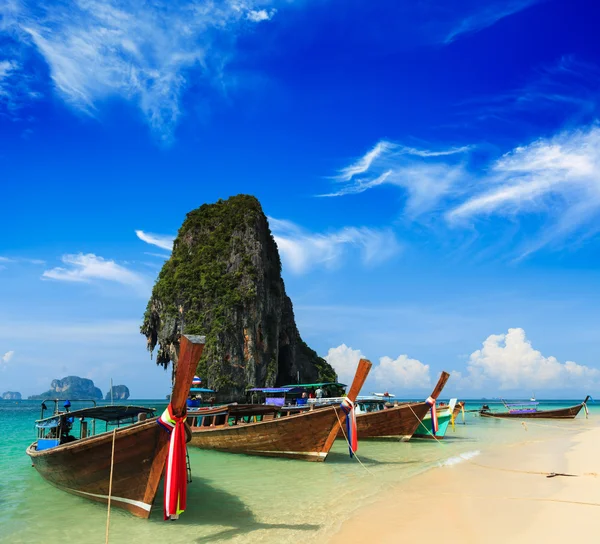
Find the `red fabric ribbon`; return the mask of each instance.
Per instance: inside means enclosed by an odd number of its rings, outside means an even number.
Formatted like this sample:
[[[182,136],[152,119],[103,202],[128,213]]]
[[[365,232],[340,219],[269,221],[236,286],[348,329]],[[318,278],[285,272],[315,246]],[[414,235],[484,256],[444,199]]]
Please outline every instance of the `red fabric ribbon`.
[[[186,508],[187,480],[186,453],[186,439],[185,426],[186,414],[180,417],[175,416],[172,410],[171,403],[157,421],[170,433],[169,449],[165,468],[164,491],[164,519],[176,519]]]

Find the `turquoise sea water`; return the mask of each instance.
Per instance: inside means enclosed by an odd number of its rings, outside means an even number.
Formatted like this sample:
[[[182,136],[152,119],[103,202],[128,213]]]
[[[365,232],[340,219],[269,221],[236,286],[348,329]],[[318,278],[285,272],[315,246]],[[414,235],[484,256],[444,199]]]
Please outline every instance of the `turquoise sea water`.
[[[188,488],[188,509],[177,522],[163,522],[162,517],[162,488],[159,492],[150,520],[142,520],[114,508],[111,513],[110,543],[186,542],[286,543],[324,541],[357,509],[375,500],[380,493],[419,473],[441,464],[450,465],[461,460],[462,455],[527,440],[539,440],[562,433],[567,439],[574,431],[595,425],[600,414],[600,405],[590,404],[590,418],[586,420],[583,410],[575,421],[545,421],[528,423],[526,430],[519,422],[479,418],[476,414],[467,414],[465,426],[459,421],[454,432],[450,429],[443,443],[422,440],[403,443],[386,439],[360,441],[358,456],[363,464],[349,458],[345,444],[338,440],[325,463],[263,458],[190,449],[193,481]],[[107,507],[64,493],[45,482],[31,466],[24,449],[34,440],[33,422],[39,415],[40,401],[0,401],[0,542],[104,542]],[[547,409],[575,404],[579,401],[541,401],[540,408]],[[158,401],[132,401],[128,403],[164,408],[166,403]],[[480,408],[482,400],[467,403],[467,409]],[[494,402],[484,401],[494,407]]]

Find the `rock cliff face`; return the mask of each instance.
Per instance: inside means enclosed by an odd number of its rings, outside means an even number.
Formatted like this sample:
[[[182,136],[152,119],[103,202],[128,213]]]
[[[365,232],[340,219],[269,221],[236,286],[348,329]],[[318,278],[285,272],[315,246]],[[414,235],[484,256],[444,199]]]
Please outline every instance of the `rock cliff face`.
[[[281,274],[281,264],[276,244],[271,234],[267,220],[257,199],[247,195],[239,195],[211,205],[204,205],[188,214],[175,240],[172,255],[162,268],[148,304],[141,331],[147,338],[150,352],[158,345],[156,363],[167,367],[170,361],[176,363],[178,354],[178,337],[179,333],[206,334],[207,343],[197,370],[207,387],[217,390],[223,400],[244,399],[246,387],[273,386],[296,382],[298,371],[302,382],[335,381],[336,375],[331,366],[304,343],[295,324],[292,302],[286,294]]]
[[[2,394],[0,398],[4,400],[21,400],[21,393],[17,392],[15,392],[7,391]]]
[[[124,385],[112,385],[112,400],[126,400],[129,398],[130,394],[128,387]],[[110,401],[111,399],[111,392],[110,390],[106,393],[105,400]]]
[[[62,379],[56,379],[52,381],[49,390],[41,394],[28,397],[30,399],[37,399],[42,400],[47,399],[62,398],[71,400],[92,399],[102,400],[102,393],[100,389],[94,386],[93,380],[82,378],[75,376],[69,376]]]

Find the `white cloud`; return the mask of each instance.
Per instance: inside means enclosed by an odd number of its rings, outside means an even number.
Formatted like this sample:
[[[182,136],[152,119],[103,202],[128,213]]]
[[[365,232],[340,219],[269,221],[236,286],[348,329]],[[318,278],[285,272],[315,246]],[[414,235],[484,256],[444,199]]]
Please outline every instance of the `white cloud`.
[[[535,251],[553,239],[563,237],[596,220],[600,211],[600,126],[594,125],[583,129],[565,131],[549,139],[540,139],[528,145],[516,148],[493,163],[487,176],[481,179],[479,185],[487,188],[446,213],[450,221],[456,221],[494,214],[509,216],[531,212],[546,212],[559,219],[525,252]]]
[[[7,60],[2,60],[0,63],[0,83],[10,75],[10,73],[14,71],[18,66],[16,62]]]
[[[385,184],[400,187],[407,193],[406,209],[408,214],[415,216],[434,208],[443,197],[451,193],[468,179],[468,174],[465,168],[465,155],[470,148],[466,146],[435,151],[410,147],[388,141],[380,141],[361,158],[339,171],[334,180],[342,185],[340,189],[328,194],[320,195],[331,197],[362,193],[368,190]]]
[[[36,259],[20,257],[6,257],[0,256],[0,262],[11,263],[23,263],[37,265],[45,265],[46,261],[40,259]]]
[[[34,46],[49,65],[51,78],[58,93],[76,109],[90,115],[95,115],[101,102],[112,97],[119,97],[137,105],[154,133],[163,141],[172,141],[174,128],[181,114],[181,96],[192,80],[200,78],[220,88],[224,84],[223,69],[233,55],[236,38],[252,24],[272,17],[276,11],[262,9],[263,0],[228,0],[216,3],[209,0],[193,0],[185,3],[160,0],[142,5],[136,0],[68,0],[60,3],[47,1],[31,3],[17,2],[0,7],[0,18],[5,17],[4,25],[25,47]]]
[[[389,390],[396,388],[402,390],[414,388],[426,388],[431,386],[429,366],[422,363],[419,360],[410,358],[406,355],[401,355],[394,359],[387,356],[380,358],[380,362],[373,370],[375,380],[379,387]]]
[[[0,113],[7,114],[11,117],[18,117],[18,113],[25,102],[39,98],[39,93],[33,92],[30,86],[32,81],[32,76],[26,74],[23,64],[19,59],[0,59]],[[2,9],[0,6],[0,21],[1,19]],[[8,53],[8,50],[3,50],[4,55]]]
[[[256,23],[270,20],[276,14],[276,9],[272,9],[267,11],[265,8],[260,10],[250,10],[247,14],[247,19],[251,21]]]
[[[341,265],[348,252],[354,248],[359,251],[364,265],[375,265],[394,257],[400,250],[400,245],[391,229],[379,230],[363,227],[348,227],[329,233],[314,233],[308,232],[292,222],[269,217],[269,222],[283,261],[293,273],[300,274],[306,272],[312,268],[319,266],[333,269]]]
[[[8,364],[13,357],[15,352],[13,351],[8,351],[2,356],[0,360],[5,364]]]
[[[145,232],[141,230],[136,230],[135,232],[138,238],[147,243],[169,251],[171,251],[173,246],[174,237],[167,235],[154,234]]]
[[[361,351],[352,349],[345,344],[343,344],[335,348],[330,348],[326,356],[322,357],[334,368],[338,376],[338,380],[342,383],[350,384],[355,376],[358,364],[361,358],[365,358]]]
[[[477,388],[494,385],[501,390],[528,389],[565,389],[571,387],[591,387],[593,383],[600,384],[600,370],[581,365],[571,361],[561,363],[553,356],[546,357],[539,351],[534,349],[526,337],[525,331],[520,328],[510,328],[506,334],[490,335],[483,343],[482,348],[472,353],[468,361],[467,374],[454,377],[465,385]]]
[[[146,280],[140,275],[118,264],[114,261],[105,259],[96,255],[79,253],[80,254],[65,255],[61,258],[63,263],[71,268],[58,267],[48,270],[43,273],[43,278],[72,282],[91,282],[95,280],[104,280],[132,286],[141,287],[146,286]]]
[[[444,43],[448,44],[454,41],[460,36],[477,32],[489,27],[493,25],[500,20],[519,12],[539,2],[541,0],[509,0],[508,2],[504,1],[500,3],[493,3],[476,12],[464,18],[454,26],[450,32],[444,38]]]
[[[380,358],[378,364],[374,365],[371,374],[377,386],[384,390],[392,392],[396,389],[398,390],[395,394],[400,395],[408,389],[419,389],[431,387],[429,366],[422,363],[405,355],[401,355],[395,359],[385,356]],[[351,383],[355,373],[359,360],[364,357],[361,351],[353,349],[344,344],[334,348],[330,348],[324,359],[334,368],[340,381],[344,383]]]
[[[147,255],[160,258],[163,259],[169,259],[171,255],[158,253],[152,252],[144,252],[145,255]],[[155,266],[153,263],[152,266]]]

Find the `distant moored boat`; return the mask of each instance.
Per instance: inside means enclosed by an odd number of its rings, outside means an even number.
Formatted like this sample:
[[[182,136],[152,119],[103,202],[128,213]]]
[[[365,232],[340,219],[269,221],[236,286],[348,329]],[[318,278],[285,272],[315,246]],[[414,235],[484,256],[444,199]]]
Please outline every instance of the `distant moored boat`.
[[[503,412],[492,412],[488,405],[484,405],[479,413],[482,417],[505,418],[525,418],[548,419],[573,419],[578,415],[582,408],[584,408],[587,416],[587,402],[590,398],[589,394],[582,403],[566,408],[550,410],[537,410],[538,402],[527,402],[509,403],[502,401],[507,411]]]

